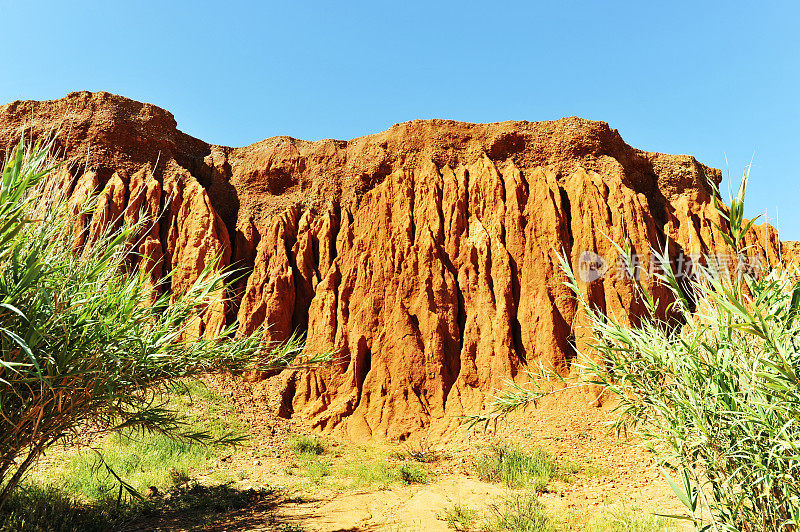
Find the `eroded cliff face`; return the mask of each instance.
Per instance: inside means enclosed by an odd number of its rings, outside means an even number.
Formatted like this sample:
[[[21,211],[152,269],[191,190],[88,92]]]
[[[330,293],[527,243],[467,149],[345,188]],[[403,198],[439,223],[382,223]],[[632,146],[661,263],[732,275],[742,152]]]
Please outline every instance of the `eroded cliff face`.
[[[577,269],[583,268],[587,250],[613,264],[618,254],[611,241],[628,245],[647,269],[651,246],[661,249],[668,239],[671,257],[732,253],[711,228],[722,223],[711,202],[709,180],[719,183],[720,171],[701,165],[691,157],[644,152],[631,148],[607,124],[568,117],[554,122],[475,124],[430,119],[395,125],[385,132],[348,141],[326,140],[311,142],[278,136],[241,149],[209,145],[178,131],[172,115],[162,109],[106,93],[80,92],[52,102],[16,102],[0,108],[0,149],[10,147],[25,130],[30,137],[58,130],[60,157],[71,162],[58,176],[77,213],[88,190],[100,190],[99,208],[76,226],[76,247],[103,225],[122,217],[132,220],[142,212],[162,214],[140,242],[139,251],[157,266],[153,275],[174,271],[173,287],[186,286],[216,256],[223,266],[242,267],[246,277],[228,290],[234,297],[210,310],[195,332],[214,336],[227,321],[238,319],[241,334],[268,322],[270,340],[283,341],[295,330],[308,331],[308,351],[338,351],[336,363],[313,370],[286,371],[282,376],[283,415],[300,417],[319,429],[349,436],[403,438],[424,426],[443,431],[458,425],[454,416],[479,410],[493,391],[509,379],[524,380],[526,364],[544,364],[567,369],[581,343],[580,316],[564,285],[557,255],[563,251]],[[587,297],[600,308],[634,322],[643,308],[625,275],[595,275],[591,269],[579,282]],[[763,224],[750,233],[750,241],[769,261],[777,261],[782,248],[774,228]],[[641,282],[666,304],[668,295],[642,274]]]

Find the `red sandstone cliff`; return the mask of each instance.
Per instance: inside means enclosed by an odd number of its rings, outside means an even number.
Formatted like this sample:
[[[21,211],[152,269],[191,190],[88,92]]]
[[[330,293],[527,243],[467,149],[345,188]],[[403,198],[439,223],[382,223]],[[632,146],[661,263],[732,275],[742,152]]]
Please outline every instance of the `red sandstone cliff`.
[[[312,371],[284,372],[283,414],[301,417],[320,429],[352,436],[402,437],[425,425],[454,426],[454,415],[479,409],[489,394],[508,379],[520,378],[529,361],[565,366],[574,356],[573,331],[580,318],[563,285],[555,250],[564,250],[575,264],[587,249],[612,260],[616,255],[609,240],[629,243],[647,265],[650,246],[661,247],[668,237],[673,255],[730,252],[712,233],[713,223],[721,223],[711,204],[709,179],[719,182],[720,172],[701,165],[692,157],[643,152],[630,147],[607,124],[568,117],[557,121],[471,124],[440,120],[416,121],[395,125],[385,132],[348,141],[326,140],[311,142],[277,136],[241,149],[210,145],[180,132],[171,114],[159,108],[106,93],[79,92],[51,102],[17,102],[0,107],[0,151],[15,143],[24,130],[34,136],[57,130],[61,157],[73,163],[58,176],[78,207],[87,190],[101,190],[99,209],[85,223],[89,231],[121,215],[133,220],[141,210],[165,213],[140,244],[140,251],[160,264],[160,272],[175,271],[173,286],[185,286],[213,257],[246,270],[246,278],[233,288],[234,299],[211,310],[196,332],[215,335],[226,319],[237,319],[246,334],[266,320],[273,340],[284,340],[294,329],[308,330],[308,350],[339,349],[338,363]],[[593,303],[633,320],[641,308],[627,279],[611,275],[583,284]],[[780,246],[775,229],[764,224],[749,237],[769,260],[777,261]]]

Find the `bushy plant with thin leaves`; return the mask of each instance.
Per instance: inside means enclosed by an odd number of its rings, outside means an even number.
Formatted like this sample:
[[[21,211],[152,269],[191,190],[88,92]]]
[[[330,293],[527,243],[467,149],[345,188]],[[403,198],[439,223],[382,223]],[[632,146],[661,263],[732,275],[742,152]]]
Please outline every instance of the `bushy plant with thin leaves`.
[[[566,258],[561,261],[570,287],[591,324],[590,351],[571,386],[599,385],[619,399],[617,428],[620,432],[637,431],[664,460],[666,478],[688,511],[683,515],[700,530],[764,532],[797,530],[800,523],[800,401],[800,286],[797,269],[782,265],[767,266],[761,271],[699,268],[699,276],[680,284],[670,264],[668,252],[652,251],[660,260],[663,272],[656,279],[672,291],[671,319],[657,312],[659,305],[639,283],[635,287],[648,310],[636,327],[625,327],[617,317],[599,312],[585,298]],[[753,223],[743,218],[747,173],[728,212],[717,203],[726,223],[716,229],[741,258],[751,250],[744,249],[745,235]],[[491,414],[473,417],[472,422],[494,420],[522,405],[532,403],[551,391],[516,386],[500,396]]]
[[[233,339],[235,324],[224,329],[217,339],[194,338],[186,331],[218,298],[229,275],[211,263],[188,290],[179,294],[168,294],[163,285],[153,286],[148,272],[130,272],[131,243],[143,230],[146,218],[133,226],[109,227],[78,251],[74,249],[75,218],[71,216],[63,197],[38,193],[48,173],[48,145],[27,147],[21,142],[6,161],[0,186],[0,508],[35,461],[51,444],[75,434],[100,433],[124,429],[160,432],[182,440],[208,442],[213,439],[209,432],[193,430],[166,401],[166,391],[175,380],[215,370],[239,370],[250,367],[264,368],[287,364],[298,350],[297,341],[265,353],[259,334]]]
[[[489,507],[489,515],[485,525],[485,530],[501,532],[554,532],[555,528],[551,520],[546,513],[544,506],[533,492],[511,494],[504,500],[498,504],[494,504]]]

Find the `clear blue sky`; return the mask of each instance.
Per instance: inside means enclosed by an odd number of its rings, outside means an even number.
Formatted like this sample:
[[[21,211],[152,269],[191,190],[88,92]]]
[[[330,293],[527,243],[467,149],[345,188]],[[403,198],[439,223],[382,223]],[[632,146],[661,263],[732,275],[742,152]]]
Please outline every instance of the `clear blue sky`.
[[[0,0],[0,101],[59,98],[74,90],[105,90],[161,106],[173,112],[181,130],[212,143],[240,146],[280,133],[306,139],[355,137],[383,130],[394,123],[417,118],[445,118],[475,122],[552,119],[573,115],[610,122],[632,146],[654,151],[692,154],[706,164],[724,168],[726,155],[734,180],[754,156],[749,214],[766,211],[774,224],[777,211],[784,239],[800,239],[800,180],[797,157],[800,151],[800,8],[796,2],[642,2],[587,1],[517,2],[306,2],[176,1],[150,2],[16,1]]]

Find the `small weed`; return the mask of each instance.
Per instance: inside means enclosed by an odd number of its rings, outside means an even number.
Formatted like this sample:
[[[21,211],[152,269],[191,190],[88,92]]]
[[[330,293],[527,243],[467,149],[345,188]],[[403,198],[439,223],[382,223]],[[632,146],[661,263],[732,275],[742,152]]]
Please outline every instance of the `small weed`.
[[[283,524],[277,529],[281,532],[304,532],[305,528],[304,530],[301,526],[294,524]]]
[[[425,439],[423,439],[414,444],[407,444],[405,447],[405,455],[412,460],[421,463],[431,463],[437,461],[441,458],[441,453],[429,442]],[[401,453],[400,457],[403,457]]]
[[[170,476],[173,486],[179,486],[190,481],[190,477],[187,472],[183,469],[179,470],[174,468],[170,468]]]
[[[326,450],[325,446],[318,438],[304,435],[294,438],[290,444],[290,448],[298,455],[314,455],[318,456],[324,454]]]
[[[486,529],[493,532],[509,531],[518,532],[553,532],[555,528],[545,511],[544,507],[533,492],[510,497],[501,503],[490,507],[490,515],[486,524]]]
[[[444,515],[440,518],[447,522],[449,528],[462,532],[467,532],[473,530],[477,515],[477,511],[465,505],[459,504],[458,503],[446,509]]]
[[[331,466],[329,463],[319,460],[315,460],[306,462],[305,467],[306,475],[313,483],[318,484],[322,482],[323,478],[329,476],[331,473]]]

